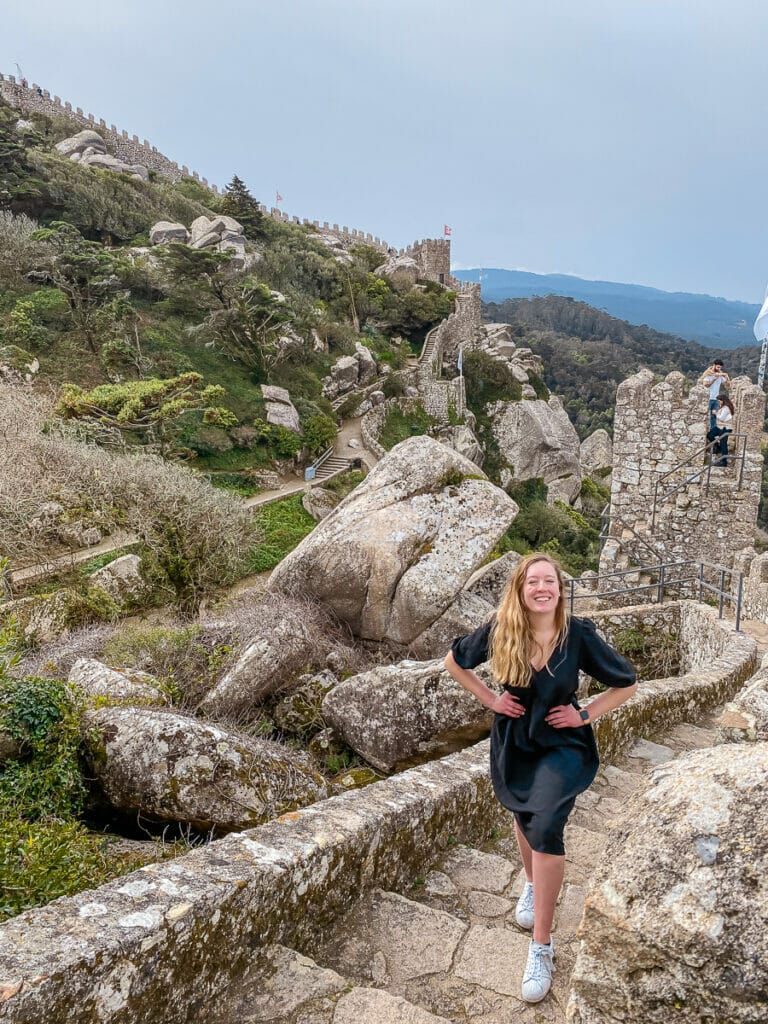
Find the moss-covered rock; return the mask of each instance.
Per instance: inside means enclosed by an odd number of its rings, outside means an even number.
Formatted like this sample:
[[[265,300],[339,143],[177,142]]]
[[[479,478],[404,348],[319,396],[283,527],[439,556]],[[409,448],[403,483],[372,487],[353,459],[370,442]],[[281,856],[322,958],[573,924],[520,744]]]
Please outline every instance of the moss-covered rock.
[[[90,767],[108,802],[120,811],[165,821],[190,822],[195,828],[225,832],[247,828],[326,797],[330,792],[328,784],[313,768],[308,756],[269,741],[248,738],[179,714],[134,707],[108,707],[86,712],[83,719],[83,735]]]

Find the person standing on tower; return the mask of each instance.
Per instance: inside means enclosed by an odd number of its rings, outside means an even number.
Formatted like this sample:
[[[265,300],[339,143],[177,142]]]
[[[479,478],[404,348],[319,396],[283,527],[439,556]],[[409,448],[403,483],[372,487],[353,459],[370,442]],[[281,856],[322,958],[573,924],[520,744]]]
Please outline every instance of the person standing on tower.
[[[706,370],[698,382],[709,390],[709,429],[713,430],[716,425],[716,414],[719,408],[719,397],[721,389],[724,385],[730,384],[730,378],[723,368],[723,363],[721,359],[716,359]]]

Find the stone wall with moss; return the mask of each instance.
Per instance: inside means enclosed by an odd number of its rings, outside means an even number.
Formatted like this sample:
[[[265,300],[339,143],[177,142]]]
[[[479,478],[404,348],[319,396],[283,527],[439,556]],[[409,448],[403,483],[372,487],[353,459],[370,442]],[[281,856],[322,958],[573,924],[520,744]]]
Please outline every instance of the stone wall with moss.
[[[429,869],[450,842],[479,843],[496,825],[500,811],[490,788],[488,741],[356,791],[334,797],[243,833],[232,835],[175,860],[151,865],[104,886],[20,915],[0,925],[0,1019],[8,1024],[77,1021],[117,1024],[156,1024],[160,1005],[164,1024],[182,1024],[204,1014],[206,1005],[248,964],[253,949],[274,942],[306,948],[332,919],[347,912],[363,891],[376,886],[396,889]],[[681,640],[709,657],[709,670],[644,683],[631,701],[597,723],[596,732],[602,758],[608,762],[635,739],[682,720],[696,720],[703,710],[729,699],[755,670],[756,643],[717,618],[716,610],[681,601],[675,605],[641,607],[594,614],[595,622],[609,637],[624,629],[679,629]]]
[[[671,615],[679,617],[680,654],[683,665],[698,665],[679,676],[642,682],[634,698],[597,722],[595,730],[601,757],[610,762],[639,736],[651,737],[680,721],[694,721],[704,712],[730,700],[757,669],[757,646],[752,638],[741,632],[737,633],[729,622],[719,619],[716,610],[690,601],[680,601],[675,605],[650,606],[623,609],[621,613],[597,613],[592,617],[609,641],[617,630],[639,624],[652,628],[659,610],[668,609]]]

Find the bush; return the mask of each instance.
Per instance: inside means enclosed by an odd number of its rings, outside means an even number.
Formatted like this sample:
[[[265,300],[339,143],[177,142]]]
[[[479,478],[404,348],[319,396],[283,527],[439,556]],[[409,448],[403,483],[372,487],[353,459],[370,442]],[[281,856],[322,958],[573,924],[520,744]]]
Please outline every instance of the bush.
[[[0,816],[35,821],[47,817],[72,818],[83,808],[86,792],[78,761],[79,725],[82,706],[70,687],[59,681],[31,677],[19,679],[4,677],[0,682],[2,693],[0,697],[0,728],[17,742],[25,759],[8,761],[0,769]]]
[[[312,454],[318,454],[325,450],[335,440],[337,433],[337,425],[329,416],[318,414],[308,418],[303,425],[303,444]]]
[[[437,421],[429,415],[421,404],[416,402],[410,402],[403,408],[394,404],[388,408],[378,440],[387,451],[401,441],[411,436],[428,433],[430,429],[437,425]]]
[[[125,872],[126,866],[108,856],[108,846],[104,838],[88,833],[84,826],[74,821],[47,820],[31,822],[15,817],[0,816],[0,921],[58,898],[100,885]]]

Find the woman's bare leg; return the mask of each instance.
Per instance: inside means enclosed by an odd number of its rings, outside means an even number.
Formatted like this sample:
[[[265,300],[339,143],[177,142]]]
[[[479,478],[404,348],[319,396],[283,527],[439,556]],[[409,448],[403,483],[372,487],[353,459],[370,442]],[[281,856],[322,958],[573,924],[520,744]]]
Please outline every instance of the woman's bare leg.
[[[535,942],[547,943],[550,941],[552,924],[556,903],[563,882],[565,863],[565,857],[532,851],[532,879],[534,887],[534,925],[533,938]]]
[[[515,819],[515,832],[518,845],[521,855],[526,876],[527,882],[533,882],[533,852],[523,832]]]

